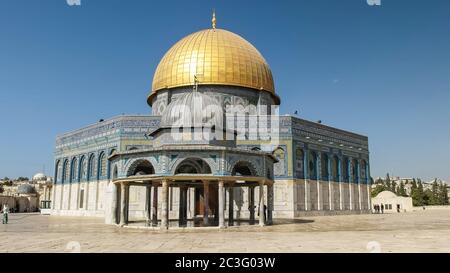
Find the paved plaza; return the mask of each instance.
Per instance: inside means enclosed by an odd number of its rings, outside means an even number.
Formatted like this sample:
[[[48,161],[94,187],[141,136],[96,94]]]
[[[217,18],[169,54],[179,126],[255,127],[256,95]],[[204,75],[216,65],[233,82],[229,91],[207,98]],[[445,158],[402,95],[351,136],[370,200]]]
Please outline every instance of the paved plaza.
[[[275,225],[262,228],[257,226],[248,226],[236,227],[219,230],[215,228],[173,229],[165,232],[132,228],[121,228],[103,224],[102,219],[48,216],[36,214],[10,214],[10,224],[0,226],[0,252],[380,252],[450,252],[450,209],[417,211],[399,214],[305,217],[293,220],[278,220]]]

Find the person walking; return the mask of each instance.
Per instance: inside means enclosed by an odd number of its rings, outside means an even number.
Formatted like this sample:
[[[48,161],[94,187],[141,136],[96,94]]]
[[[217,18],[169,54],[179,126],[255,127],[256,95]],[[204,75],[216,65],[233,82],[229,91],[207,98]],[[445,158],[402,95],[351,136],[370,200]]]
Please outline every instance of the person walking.
[[[3,215],[2,220],[2,224],[8,224],[8,220],[9,206],[6,204],[4,204],[2,211]]]
[[[384,206],[385,205],[381,204],[381,213],[384,214]]]

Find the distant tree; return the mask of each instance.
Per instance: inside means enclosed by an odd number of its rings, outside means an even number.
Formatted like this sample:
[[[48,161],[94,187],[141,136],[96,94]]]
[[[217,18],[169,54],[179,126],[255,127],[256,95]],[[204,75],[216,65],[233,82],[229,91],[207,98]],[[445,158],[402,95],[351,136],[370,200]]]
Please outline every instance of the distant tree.
[[[429,206],[434,205],[434,200],[433,191],[429,189],[426,189],[423,193],[423,204]]]
[[[373,189],[372,189],[371,193],[371,197],[375,197],[381,192],[386,190],[385,186],[383,184],[379,184]]]
[[[395,182],[396,181],[392,181],[391,186],[391,190],[394,194],[395,193],[397,192],[397,188],[398,188]]]
[[[15,180],[17,181],[21,181],[19,182],[24,181],[29,181],[29,178],[27,177],[19,177]]]
[[[6,181],[10,181],[10,178],[9,177],[5,177],[1,180]]]
[[[428,204],[426,198],[425,200],[425,195],[423,187],[423,185],[420,180],[418,178],[417,189],[414,190],[414,193],[412,190],[411,196],[413,200],[413,205],[416,206],[423,206]]]
[[[406,197],[407,196],[405,188],[403,181],[402,180],[397,188],[397,190],[396,194],[400,196]]]
[[[384,187],[385,185],[385,190],[393,191],[392,190],[392,185],[389,175],[389,173],[387,173],[385,180]]]
[[[447,185],[441,181],[439,185],[439,204],[442,205],[448,205],[449,203],[448,198],[448,194]]]
[[[429,205],[440,205],[439,190],[439,184],[437,183],[437,179],[435,179],[432,184],[431,193],[431,194],[429,197]]]
[[[449,205],[448,191],[447,184],[444,184],[443,191],[442,195],[444,196],[444,200],[443,205]]]

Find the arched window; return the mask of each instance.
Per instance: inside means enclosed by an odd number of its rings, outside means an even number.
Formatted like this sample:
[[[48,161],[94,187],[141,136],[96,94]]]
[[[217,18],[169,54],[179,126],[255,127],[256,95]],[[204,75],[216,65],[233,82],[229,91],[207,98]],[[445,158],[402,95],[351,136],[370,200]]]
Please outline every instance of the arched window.
[[[77,159],[78,158],[74,157],[71,162],[70,180],[70,182],[75,182],[77,178],[77,169],[78,171]]]
[[[317,179],[317,156],[316,152],[312,151],[310,151],[309,155],[308,170],[309,174],[309,178],[315,180],[313,179]]]
[[[367,174],[367,164],[365,160],[362,160],[361,163],[361,168],[360,172],[361,178],[362,181],[367,183],[368,179]]]
[[[107,173],[106,174],[107,168],[107,159],[104,152],[101,152],[99,158],[98,166],[99,168],[98,172],[99,176],[99,178],[101,178],[105,177]]]
[[[349,161],[348,157],[344,157],[342,163],[343,179],[346,182],[350,181],[349,180],[350,174],[349,165]]]
[[[273,154],[278,161],[274,165],[274,175],[277,176],[285,176],[285,152],[283,148],[279,147],[273,152]]]
[[[232,170],[232,175],[235,176],[255,176],[256,174],[256,173],[255,169],[251,163],[244,161],[238,161],[240,162],[236,163]]]
[[[86,180],[87,176],[87,163],[84,155],[80,158],[79,169],[79,181],[83,181]]]
[[[327,154],[326,153],[322,153],[321,158],[321,173],[322,179],[323,181],[327,181],[329,179],[328,175],[329,177],[328,163],[329,159]]]
[[[352,181],[353,183],[357,183],[359,179],[358,168],[359,168],[358,164],[359,165],[358,161],[355,159],[353,159],[351,163],[351,167]]]
[[[68,159],[66,159],[63,164],[63,172],[62,183],[64,183],[68,181],[69,179],[70,172],[69,163]]]
[[[107,173],[108,171],[107,178],[110,179],[111,177],[111,161],[108,160],[107,167]],[[109,154],[109,156],[113,155],[116,151],[115,149],[112,149]]]
[[[55,165],[55,176],[54,174],[55,180],[55,184],[59,184],[57,183],[61,182],[61,178],[60,177],[61,173],[60,169],[61,167],[60,160],[58,160]]]
[[[204,159],[198,158],[187,158],[178,164],[175,170],[175,174],[194,174],[192,173],[201,174],[209,174],[211,173],[211,169],[208,163],[203,160]]]
[[[91,154],[88,161],[88,172],[87,179],[88,181],[92,181],[96,176],[95,165],[95,158],[94,154]]]
[[[332,173],[331,173],[333,181],[339,181],[339,173],[340,175],[339,166],[339,159],[335,154],[332,158],[331,168]]]
[[[296,151],[296,174],[297,178],[303,179],[304,177],[304,153],[303,149],[299,148],[297,148]]]
[[[153,174],[155,173],[153,165],[147,160],[143,159],[139,159],[132,163],[127,172],[127,176],[142,175],[148,175]]]

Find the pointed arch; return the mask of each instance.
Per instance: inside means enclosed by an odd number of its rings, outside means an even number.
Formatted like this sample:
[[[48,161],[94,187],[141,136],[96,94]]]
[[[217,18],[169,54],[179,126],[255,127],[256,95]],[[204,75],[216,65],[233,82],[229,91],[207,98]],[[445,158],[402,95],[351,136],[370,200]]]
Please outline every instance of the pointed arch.
[[[63,185],[66,182],[68,182],[70,174],[69,161],[68,159],[65,159],[63,164],[62,183]]]
[[[256,176],[257,174],[256,169],[253,165],[253,164],[247,161],[238,161],[233,167],[231,175],[233,176],[237,175],[242,176]]]
[[[97,179],[101,179],[107,176],[107,159],[104,151],[100,152],[98,159],[98,165],[97,163],[98,169]]]
[[[133,162],[128,169],[127,174],[127,176],[142,175],[147,175],[154,174],[155,172],[155,170],[151,162],[145,159],[138,159]]]
[[[70,168],[70,179],[69,181],[70,183],[78,181],[77,180],[78,172],[77,157],[73,157],[71,161]]]
[[[196,173],[197,174],[211,174],[211,167],[206,161],[201,158],[187,158],[178,163],[174,169],[174,174]]]
[[[92,153],[89,157],[87,167],[87,181],[93,181],[96,176],[95,165],[95,155],[93,154]]]

